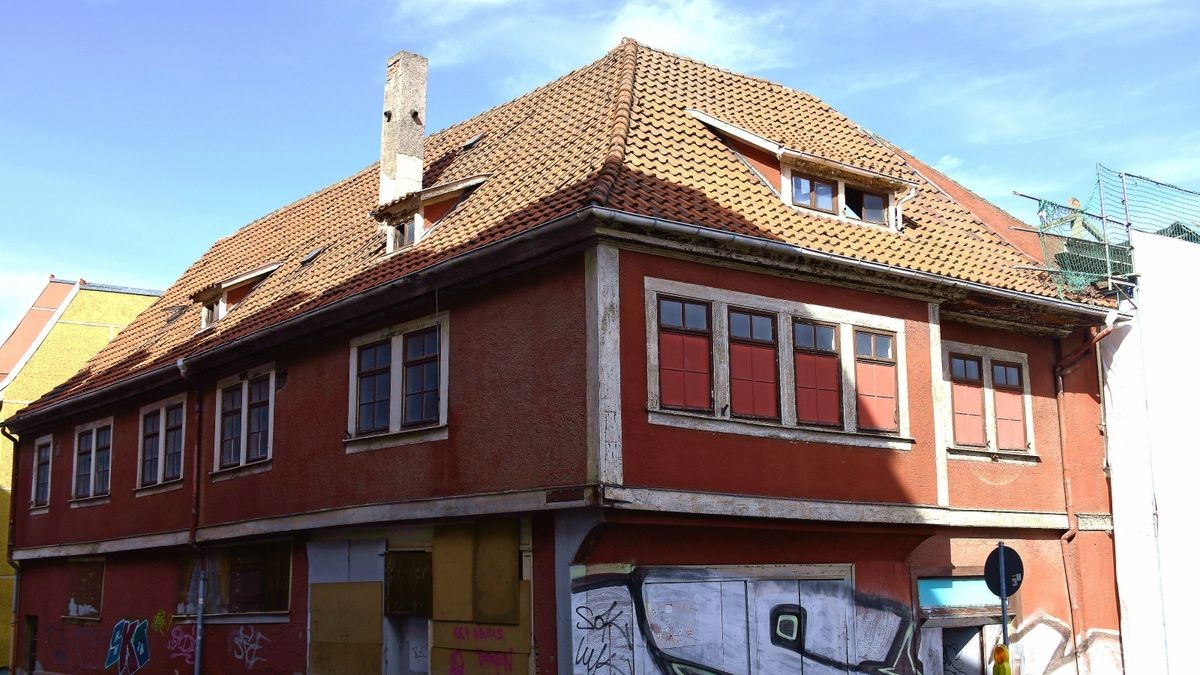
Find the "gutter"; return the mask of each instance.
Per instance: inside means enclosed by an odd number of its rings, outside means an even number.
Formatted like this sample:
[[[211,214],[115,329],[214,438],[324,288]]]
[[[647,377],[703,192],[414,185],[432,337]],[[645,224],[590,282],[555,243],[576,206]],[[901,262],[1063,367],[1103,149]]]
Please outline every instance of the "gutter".
[[[254,333],[236,339],[205,352],[190,356],[82,394],[53,403],[23,416],[19,413],[4,424],[16,429],[33,428],[44,420],[101,405],[130,393],[177,383],[182,371],[201,372],[206,368],[244,357],[249,350],[268,345],[273,338],[282,342],[318,332],[321,328],[338,325],[339,313],[395,304],[397,292],[439,273],[448,274],[459,269],[475,271],[472,266],[479,258],[525,244],[532,237],[565,232],[571,227],[591,218],[649,230],[665,235],[700,239],[719,246],[736,246],[750,250],[809,259],[948,288],[1041,306],[1056,311],[1087,317],[1106,317],[1109,309],[971,282],[818,251],[765,238],[749,236],[681,222],[634,214],[602,206],[590,205],[526,230],[365,291],[293,317]],[[594,228],[573,235],[594,235]]]
[[[759,237],[755,237],[653,217],[637,215],[605,207],[593,206],[590,211],[599,219],[646,228],[669,234],[703,239],[724,245],[734,245],[750,249],[811,259],[919,281],[930,284],[1039,305],[1059,311],[1090,317],[1106,317],[1111,310],[1075,302],[993,287],[976,282],[954,279],[936,274],[905,269],[844,256],[817,251],[799,246]]]

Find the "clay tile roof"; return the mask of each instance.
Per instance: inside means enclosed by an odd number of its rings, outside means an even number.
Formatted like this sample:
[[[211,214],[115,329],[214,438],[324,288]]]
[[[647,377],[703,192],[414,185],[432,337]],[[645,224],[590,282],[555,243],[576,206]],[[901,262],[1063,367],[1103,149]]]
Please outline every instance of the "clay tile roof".
[[[282,321],[405,276],[591,205],[775,239],[819,251],[1044,296],[1057,294],[1045,277],[1018,267],[1031,263],[969,210],[913,170],[903,156],[812,95],[625,41],[600,59],[531,92],[425,138],[425,188],[487,174],[491,177],[413,248],[383,258],[384,239],[370,213],[377,208],[377,164],[248,224],[216,242],[152,305],[70,380],[25,410],[32,411],[259,332]],[[695,109],[791,148],[920,185],[917,196],[904,206],[906,226],[903,234],[828,218],[787,207],[688,109]],[[201,306],[191,299],[197,292],[273,261],[282,265],[225,318],[199,332]],[[324,246],[324,252],[309,264],[300,264],[306,254]]]

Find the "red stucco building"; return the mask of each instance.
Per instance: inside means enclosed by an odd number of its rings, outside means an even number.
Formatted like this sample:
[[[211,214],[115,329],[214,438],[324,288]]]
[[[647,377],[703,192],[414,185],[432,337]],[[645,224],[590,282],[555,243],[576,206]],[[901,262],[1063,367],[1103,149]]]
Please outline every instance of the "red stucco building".
[[[424,132],[425,60],[402,52],[389,61],[380,163],[252,223],[219,242],[76,376],[6,423],[17,443],[11,557],[20,567],[15,669],[54,672],[202,672],[579,673],[978,672],[1000,633],[998,600],[983,589],[983,560],[1000,539],[1024,558],[1024,583],[1011,602],[1014,655],[1020,673],[1120,671],[1120,648],[1100,394],[1092,342],[1111,305],[1102,295],[1065,296],[1037,268],[1040,251],[1009,230],[1011,218],[807,94],[625,41],[600,60],[502,106],[427,137]]]

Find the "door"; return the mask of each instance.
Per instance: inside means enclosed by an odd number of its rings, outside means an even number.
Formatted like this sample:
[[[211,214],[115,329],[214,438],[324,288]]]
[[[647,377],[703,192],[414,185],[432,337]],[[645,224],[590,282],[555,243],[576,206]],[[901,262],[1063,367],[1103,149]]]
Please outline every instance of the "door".
[[[851,607],[847,582],[840,580],[759,580],[752,583],[754,590],[754,635],[756,642],[754,672],[763,674],[786,673],[802,673],[806,675],[831,675],[848,673]]]

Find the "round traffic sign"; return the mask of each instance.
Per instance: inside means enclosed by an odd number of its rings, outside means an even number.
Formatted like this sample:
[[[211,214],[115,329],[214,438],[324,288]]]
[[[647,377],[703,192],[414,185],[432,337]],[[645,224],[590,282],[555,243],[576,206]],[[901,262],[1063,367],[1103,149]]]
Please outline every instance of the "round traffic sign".
[[[1002,550],[1004,557],[1004,573],[1006,578],[1005,597],[1009,597],[1016,593],[1023,580],[1023,563],[1016,551],[1010,547],[1004,546],[997,546],[988,557],[985,563],[984,570],[985,581],[990,591],[999,597],[1001,593],[1000,574],[1000,556]]]

